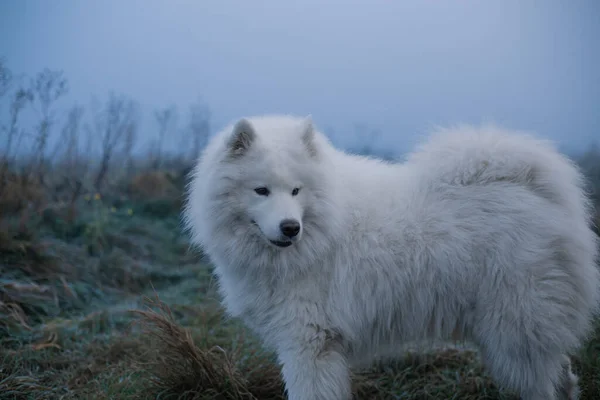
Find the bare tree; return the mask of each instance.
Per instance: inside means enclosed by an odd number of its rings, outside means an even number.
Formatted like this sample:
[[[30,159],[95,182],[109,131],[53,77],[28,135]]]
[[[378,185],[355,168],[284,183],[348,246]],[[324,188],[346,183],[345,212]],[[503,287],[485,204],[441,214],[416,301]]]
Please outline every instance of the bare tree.
[[[123,158],[126,164],[126,172],[127,176],[132,176],[134,168],[133,151],[137,141],[137,121],[132,119],[125,130],[124,139]]]
[[[7,67],[4,59],[0,57],[0,98],[4,97],[5,94],[9,91],[12,81],[12,73]],[[9,128],[2,123],[0,125],[0,133],[7,134],[7,143],[10,139]],[[4,157],[0,157],[0,178],[2,178],[4,171],[4,163],[8,161]]]
[[[4,58],[0,58],[0,98],[7,94],[10,89],[12,82],[12,73],[8,67],[6,66],[6,62]]]
[[[19,121],[22,113],[25,108],[32,100],[33,96],[31,92],[27,89],[19,88],[14,94],[10,102],[9,111],[9,121],[7,127],[3,127],[3,131],[6,135],[3,152],[0,156],[0,193],[4,190],[7,184],[8,173],[9,169],[14,162],[14,155],[20,146],[21,141],[24,135],[24,131],[19,127]],[[24,174],[24,177],[28,175]]]
[[[159,169],[162,165],[165,139],[170,133],[172,137],[175,128],[176,118],[176,110],[175,106],[171,106],[154,112],[154,116],[158,126],[158,135],[156,141],[153,145],[153,149],[151,150],[152,158],[152,167],[155,169]]]
[[[8,125],[1,124],[0,128],[3,138],[2,154],[0,154],[0,163],[4,164],[12,162],[12,152],[18,148],[22,139],[24,134],[23,130],[19,126],[20,118],[23,111],[33,100],[33,91],[29,88],[19,86],[17,90],[13,92],[8,102],[8,109],[7,113]],[[0,99],[8,94],[16,82],[11,70],[7,67],[4,59],[0,57]]]
[[[36,127],[36,133],[34,139],[34,162],[33,167],[40,183],[44,183],[44,167],[48,142],[53,124],[55,123],[53,106],[56,101],[68,92],[67,80],[64,76],[62,71],[53,71],[47,68],[42,71],[32,80],[31,87],[35,104],[34,109],[39,113],[39,122]]]
[[[28,201],[34,197],[34,193],[30,191],[28,174],[20,174],[16,171],[11,171],[12,168],[16,167],[16,159],[15,155],[25,134],[21,126],[20,122],[23,112],[33,99],[32,91],[27,88],[19,87],[11,96],[8,102],[8,125],[2,125],[0,131],[3,135],[2,152],[0,155],[0,204],[0,209],[7,207],[13,209],[20,210]],[[0,97],[2,97],[10,91],[13,83],[13,78],[11,72],[7,69],[2,61],[0,64]],[[1,216],[3,210],[0,210],[0,220]]]
[[[79,146],[80,132],[84,111],[83,106],[75,105],[68,111],[65,123],[61,131],[60,140],[56,147],[54,154],[60,158],[63,164],[69,167],[75,167],[80,160],[80,150]]]
[[[200,100],[191,105],[189,111],[189,117],[187,131],[187,135],[182,138],[185,142],[183,148],[190,148],[191,152],[189,156],[193,162],[199,155],[201,150],[207,143],[210,134],[211,124],[211,112],[208,106]]]
[[[9,111],[9,125],[5,128],[6,134],[6,140],[4,148],[4,157],[6,162],[10,162],[14,150],[18,149],[24,133],[19,126],[19,120],[23,111],[27,105],[33,101],[33,94],[29,89],[19,88],[14,94],[10,102]]]
[[[84,186],[83,183],[86,177],[89,163],[84,158],[80,144],[81,140],[81,128],[84,112],[83,106],[75,105],[69,111],[64,125],[61,131],[60,139],[57,145],[54,153],[54,157],[60,160],[59,165],[62,177],[62,181],[57,188],[59,193],[63,189],[67,191],[68,195],[68,211],[67,220],[72,221],[75,217],[75,207],[77,199],[82,195]]]
[[[101,158],[98,172],[94,181],[94,185],[97,190],[100,190],[104,183],[106,176],[109,171],[111,161],[113,156],[120,146],[127,146],[127,136],[132,134],[136,129],[138,118],[137,106],[135,102],[123,96],[118,96],[111,93],[104,109],[96,114],[93,134],[101,140]]]

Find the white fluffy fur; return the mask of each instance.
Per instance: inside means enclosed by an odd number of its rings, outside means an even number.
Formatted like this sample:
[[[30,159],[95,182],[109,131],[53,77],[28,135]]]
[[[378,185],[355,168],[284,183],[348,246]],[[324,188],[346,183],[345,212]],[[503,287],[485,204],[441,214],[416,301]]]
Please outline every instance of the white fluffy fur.
[[[526,400],[576,398],[577,385],[567,358],[585,339],[600,300],[600,275],[596,266],[597,238],[590,229],[589,206],[579,171],[550,144],[527,135],[491,127],[462,127],[440,131],[399,165],[337,151],[308,119],[284,116],[250,117],[241,125],[227,127],[209,142],[192,176],[185,218],[194,240],[213,261],[226,308],[232,316],[241,317],[278,355],[290,400],[343,399],[351,398],[350,367],[367,365],[378,356],[389,356],[405,342],[440,338],[469,340],[479,348],[484,364],[499,385],[518,393]],[[284,218],[298,218],[303,224],[299,237],[290,247],[280,248],[268,241],[279,239],[278,224]],[[262,197],[253,191],[258,186],[268,187],[272,194]],[[301,188],[297,196],[290,194],[295,187]]]

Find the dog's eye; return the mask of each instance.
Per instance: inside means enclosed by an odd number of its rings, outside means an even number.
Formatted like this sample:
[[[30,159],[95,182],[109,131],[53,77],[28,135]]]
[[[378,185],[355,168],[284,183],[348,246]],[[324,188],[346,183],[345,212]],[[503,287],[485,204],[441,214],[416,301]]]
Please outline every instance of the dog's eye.
[[[296,196],[299,193],[300,189],[301,188],[294,188],[292,192],[292,196]]]
[[[259,187],[254,189],[254,191],[259,195],[264,196],[268,196],[270,192],[269,192],[268,188],[264,187]]]

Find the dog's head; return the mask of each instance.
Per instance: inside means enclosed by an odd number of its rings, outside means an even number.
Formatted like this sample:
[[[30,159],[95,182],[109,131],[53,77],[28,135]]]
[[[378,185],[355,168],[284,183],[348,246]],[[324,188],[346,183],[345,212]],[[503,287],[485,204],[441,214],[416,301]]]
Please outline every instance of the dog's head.
[[[305,219],[311,212],[311,207],[315,207],[322,184],[318,166],[319,158],[319,151],[311,118],[297,119],[286,117],[263,117],[252,119],[242,119],[234,125],[225,139],[225,145],[220,164],[221,185],[226,186],[227,200],[223,205],[239,215],[238,224],[247,224],[248,234],[258,236],[271,247],[282,249],[292,246],[302,239],[306,228]]]

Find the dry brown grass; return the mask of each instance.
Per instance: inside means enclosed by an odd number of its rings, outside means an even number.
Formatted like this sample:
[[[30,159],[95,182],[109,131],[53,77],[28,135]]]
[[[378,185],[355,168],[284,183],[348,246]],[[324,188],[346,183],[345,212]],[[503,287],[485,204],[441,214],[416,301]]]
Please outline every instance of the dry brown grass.
[[[147,171],[136,175],[132,178],[129,187],[130,192],[134,197],[147,199],[150,198],[154,198],[175,197],[181,195],[181,191],[173,182],[173,178],[169,172],[161,171]]]
[[[0,278],[0,305],[0,337],[6,334],[16,327],[20,327],[30,330],[28,315],[33,309],[46,303],[51,303],[55,301],[55,293],[50,287],[32,282],[21,282],[9,279],[16,273],[23,274],[27,276],[49,276],[56,272],[56,265],[52,259],[44,255],[41,246],[28,240],[16,237],[5,231],[0,231]]]
[[[158,358],[150,365],[144,365],[143,368],[150,368],[153,374],[152,382],[155,386],[152,390],[181,399],[223,399],[246,400],[264,399],[285,400],[279,368],[265,356],[256,353],[247,358],[242,351],[243,347],[237,352],[230,352],[218,346],[200,348],[195,344],[190,331],[177,324],[169,308],[166,304],[157,299],[148,299],[150,309],[133,311],[141,317],[141,323],[144,330],[156,342]]]
[[[45,201],[45,188],[26,174],[19,174],[12,172],[0,165],[0,217],[12,214],[21,213],[25,210],[31,207],[37,209]]]

